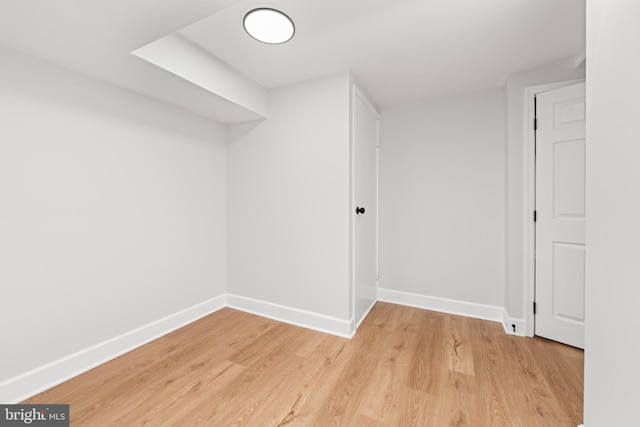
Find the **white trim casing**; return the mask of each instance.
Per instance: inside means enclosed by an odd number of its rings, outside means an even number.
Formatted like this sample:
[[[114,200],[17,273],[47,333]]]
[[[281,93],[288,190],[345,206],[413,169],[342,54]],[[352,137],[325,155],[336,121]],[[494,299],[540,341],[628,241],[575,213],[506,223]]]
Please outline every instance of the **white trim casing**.
[[[72,354],[44,365],[0,383],[0,403],[17,403],[42,392],[61,383],[120,356],[225,307],[225,296],[221,295],[155,321]]]
[[[350,339],[355,335],[355,321],[353,318],[349,321],[334,317],[299,309],[254,299],[237,295],[227,294],[227,306],[242,311],[293,325]]]
[[[352,83],[351,87],[350,110],[350,142],[349,146],[350,158],[350,205],[351,209],[350,220],[350,283],[350,305],[351,315],[355,321],[356,311],[355,307],[356,301],[355,291],[356,283],[356,277],[355,266],[356,252],[355,241],[356,243],[355,218],[356,201],[355,192],[355,134],[354,117],[353,113],[355,109],[356,98],[361,100],[368,110],[373,114],[377,121],[376,164],[376,234],[375,238],[376,266],[376,278],[379,271],[379,181],[379,162],[380,156],[379,152],[380,144],[380,114],[374,105],[356,83]],[[361,324],[375,304],[375,300],[372,305],[357,323],[356,330]],[[376,288],[379,282],[376,279]]]
[[[378,300],[382,302],[386,302],[413,307],[468,317],[502,323],[504,308],[502,307],[479,304],[461,301],[422,295],[392,290],[378,288]]]
[[[537,94],[583,82],[583,79],[569,81],[540,85],[525,88],[524,104],[524,133],[523,137],[524,145],[523,154],[524,158],[523,199],[524,232],[523,241],[524,248],[523,258],[524,305],[523,309],[524,317],[524,336],[533,337],[535,332],[535,325],[533,309],[533,303],[535,299],[535,224],[533,220],[533,212],[535,208],[535,186],[536,182],[535,169],[535,131],[533,125],[535,117],[535,98]]]
[[[504,330],[506,334],[524,337],[526,336],[526,332],[524,326],[524,319],[520,318],[513,318],[509,316],[507,311],[505,308],[503,311],[503,318],[502,323]],[[513,330],[515,326],[515,331]]]

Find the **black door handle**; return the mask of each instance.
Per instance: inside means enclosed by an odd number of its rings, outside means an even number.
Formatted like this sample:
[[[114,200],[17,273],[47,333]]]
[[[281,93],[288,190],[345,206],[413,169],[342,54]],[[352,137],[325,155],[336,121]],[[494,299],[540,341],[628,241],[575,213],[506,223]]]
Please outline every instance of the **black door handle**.
[[[365,208],[363,207],[357,207],[356,210],[356,214],[364,214],[365,212]]]

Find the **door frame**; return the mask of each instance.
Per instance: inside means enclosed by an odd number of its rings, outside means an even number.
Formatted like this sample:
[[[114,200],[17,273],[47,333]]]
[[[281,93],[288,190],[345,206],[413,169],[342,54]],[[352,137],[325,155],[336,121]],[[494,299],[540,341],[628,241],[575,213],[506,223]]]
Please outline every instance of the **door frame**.
[[[536,244],[535,223],[533,219],[533,213],[536,209],[536,165],[535,142],[536,135],[534,125],[536,111],[535,104],[536,95],[556,89],[584,82],[584,78],[567,81],[533,86],[525,88],[524,104],[524,154],[525,158],[524,191],[523,215],[524,231],[523,241],[524,247],[523,273],[524,293],[524,336],[533,337],[535,333],[535,318],[533,308],[533,304],[535,300],[535,258]]]
[[[380,115],[376,108],[355,83],[352,86],[350,108],[350,118],[349,122],[350,128],[350,209],[350,287],[351,335],[354,335],[361,322],[367,317],[368,313],[365,314],[356,325],[356,299],[355,295],[356,289],[356,269],[355,262],[356,248],[355,211],[356,207],[355,188],[355,139],[354,112],[357,99],[360,99],[367,108],[375,116],[377,124],[376,159],[375,201],[376,211],[375,236],[375,246],[376,290],[378,285],[379,259],[379,164],[380,157],[379,155],[380,143]],[[374,302],[369,311],[373,308]]]

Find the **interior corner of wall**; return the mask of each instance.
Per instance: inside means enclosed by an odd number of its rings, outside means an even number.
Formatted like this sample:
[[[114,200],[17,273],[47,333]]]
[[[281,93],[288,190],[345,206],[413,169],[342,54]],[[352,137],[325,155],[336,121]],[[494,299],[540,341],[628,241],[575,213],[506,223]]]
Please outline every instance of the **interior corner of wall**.
[[[577,69],[586,69],[586,52],[583,52],[577,56],[574,60],[574,68]]]

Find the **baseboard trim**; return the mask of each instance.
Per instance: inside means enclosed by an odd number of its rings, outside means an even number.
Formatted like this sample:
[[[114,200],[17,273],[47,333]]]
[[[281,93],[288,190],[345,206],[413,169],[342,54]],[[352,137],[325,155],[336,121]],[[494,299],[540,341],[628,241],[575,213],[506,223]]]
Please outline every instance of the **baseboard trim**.
[[[524,319],[510,317],[506,309],[503,309],[502,323],[504,329],[507,334],[518,336],[525,337],[526,335],[524,324]],[[514,325],[515,327],[515,333],[514,330]]]
[[[57,360],[0,383],[0,403],[18,403],[124,354],[225,307],[231,308],[301,327],[350,339],[355,335],[356,328],[355,319],[346,320],[313,312],[232,294],[224,294],[163,318]],[[378,301],[386,302],[486,320],[501,322],[508,334],[507,325],[516,324],[516,331],[524,331],[524,321],[520,319],[510,319],[502,307],[491,306],[384,289],[378,289]]]
[[[342,337],[351,339],[355,333],[353,320],[345,320],[308,311],[250,298],[231,294],[227,294],[227,306],[235,309],[282,322]]]
[[[197,320],[225,307],[226,301],[225,295],[221,295],[155,321],[47,364],[0,383],[0,403],[11,404],[20,402],[98,366]]]
[[[497,322],[503,322],[503,307],[486,305],[423,295],[379,288],[378,291],[378,301],[391,303],[451,314]]]

